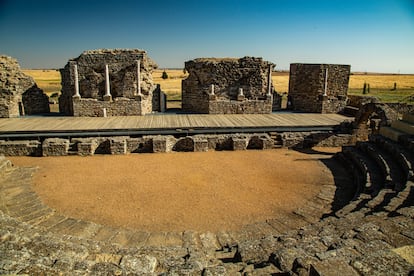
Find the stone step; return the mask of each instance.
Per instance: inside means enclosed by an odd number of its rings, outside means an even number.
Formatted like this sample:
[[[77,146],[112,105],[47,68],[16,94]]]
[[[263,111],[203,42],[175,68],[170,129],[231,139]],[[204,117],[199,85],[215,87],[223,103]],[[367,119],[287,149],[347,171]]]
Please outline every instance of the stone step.
[[[344,115],[348,115],[354,117],[355,117],[359,110],[359,108],[351,106],[345,106],[344,111],[343,110]]]
[[[414,124],[414,113],[404,113],[402,119],[404,121],[409,123]]]
[[[197,232],[193,231],[184,231],[183,234],[183,246],[184,248],[188,248],[189,251],[196,251],[201,250],[202,246],[199,234]]]
[[[407,179],[413,178],[414,174],[413,168],[414,166],[414,161],[411,157],[410,154],[400,147],[400,145],[393,142],[392,141],[387,139],[382,136],[379,135],[372,138],[374,143],[380,148],[389,153],[404,172],[406,180]]]
[[[362,192],[365,185],[365,176],[361,175],[357,169],[356,168],[355,164],[351,162],[351,160],[342,152],[338,152],[334,157],[339,163],[343,165],[345,169],[352,178],[352,183],[354,187],[354,190],[352,199],[353,199],[357,198],[360,193]]]
[[[403,190],[399,192],[398,193],[397,195],[392,198],[388,204],[383,208],[388,212],[394,212],[404,204],[404,202],[408,200],[414,187],[414,182],[410,181],[407,181],[407,183]]]
[[[104,226],[101,225],[94,234],[92,238],[98,241],[109,242],[118,234],[118,229],[112,227]]]
[[[382,126],[379,131],[379,133],[383,136],[396,142],[398,142],[400,136],[406,135],[406,133],[391,127],[386,127]]]
[[[367,202],[366,206],[371,209],[377,211],[382,205],[385,207],[388,201],[397,194],[396,192],[391,189],[382,189],[379,193],[370,200]]]
[[[393,121],[391,124],[391,127],[405,133],[410,135],[414,135],[414,124],[409,122],[398,120],[397,121]]]

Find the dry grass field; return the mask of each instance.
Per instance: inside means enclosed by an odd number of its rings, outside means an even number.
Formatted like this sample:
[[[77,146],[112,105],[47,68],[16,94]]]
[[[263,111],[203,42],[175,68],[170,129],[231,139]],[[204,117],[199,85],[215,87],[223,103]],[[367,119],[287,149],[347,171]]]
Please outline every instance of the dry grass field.
[[[349,94],[362,95],[364,83],[370,84],[370,93],[366,95],[379,97],[381,101],[388,102],[409,101],[408,97],[414,94],[414,74],[409,75],[387,74],[365,73],[353,73],[350,77]],[[153,74],[154,82],[160,84],[163,91],[167,94],[167,98],[169,102],[168,107],[179,107],[181,98],[181,81],[189,75],[181,69],[165,69],[169,79],[162,79],[163,69],[156,69]],[[22,70],[27,74],[33,77],[39,86],[50,96],[56,93],[60,93],[61,86],[60,83],[60,73],[55,70],[39,70]],[[273,72],[272,78],[276,91],[283,93],[288,91],[289,79],[289,72]],[[397,86],[397,90],[393,90],[395,82]]]

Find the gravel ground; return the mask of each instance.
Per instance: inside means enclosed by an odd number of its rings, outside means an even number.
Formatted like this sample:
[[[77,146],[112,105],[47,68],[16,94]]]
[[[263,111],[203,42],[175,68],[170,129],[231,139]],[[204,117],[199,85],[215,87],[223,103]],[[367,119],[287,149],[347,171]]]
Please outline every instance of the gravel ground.
[[[235,230],[243,225],[261,221],[291,212],[304,204],[318,193],[322,183],[333,183],[333,177],[329,170],[320,162],[318,158],[329,158],[330,154],[307,154],[285,149],[259,151],[238,151],[150,154],[137,154],[113,156],[109,155],[99,155],[87,157],[74,156],[37,158],[31,157],[10,157],[11,161],[17,166],[39,166],[33,185],[35,190],[46,204],[64,214],[72,217],[96,222],[105,225],[127,227],[149,231],[181,231],[185,230],[206,231]],[[321,149],[332,153],[338,149]]]

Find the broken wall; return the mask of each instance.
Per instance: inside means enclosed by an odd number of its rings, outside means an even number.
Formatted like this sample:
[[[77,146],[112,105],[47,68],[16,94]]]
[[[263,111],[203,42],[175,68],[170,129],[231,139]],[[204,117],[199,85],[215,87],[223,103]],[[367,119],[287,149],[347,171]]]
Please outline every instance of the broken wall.
[[[185,69],[189,74],[188,78],[182,81],[182,109],[187,112],[219,114],[234,113],[242,114],[245,113],[272,113],[272,95],[274,90],[269,81],[269,77],[275,65],[260,58],[252,57],[245,57],[243,58],[200,58],[185,62]]]

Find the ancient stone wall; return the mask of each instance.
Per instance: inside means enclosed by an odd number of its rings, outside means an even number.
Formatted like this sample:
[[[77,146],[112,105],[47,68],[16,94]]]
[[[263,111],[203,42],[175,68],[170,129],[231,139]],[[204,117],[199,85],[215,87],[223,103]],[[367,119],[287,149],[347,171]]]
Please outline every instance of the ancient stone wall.
[[[125,116],[141,115],[142,111],[141,106],[143,102],[132,99],[125,98],[116,98],[112,101],[100,101],[96,99],[87,98],[83,99],[73,99],[73,116],[86,117]]]
[[[152,77],[152,71],[158,66],[147,55],[146,51],[135,49],[102,49],[98,50],[92,50],[83,52],[78,58],[71,59],[61,71],[62,81],[62,94],[59,99],[60,112],[70,115],[79,116],[98,116],[105,107],[109,111],[108,116],[143,115],[153,112],[153,94],[157,87],[153,82]],[[107,91],[106,66],[108,67],[109,85],[109,91]],[[126,104],[126,110],[122,110],[119,106],[120,103]],[[78,80],[78,89],[76,86],[76,77]],[[88,110],[88,104],[91,104],[90,108],[92,111]],[[154,108],[156,112],[160,108]]]
[[[282,147],[291,148],[310,148],[314,146],[319,146],[336,147],[355,143],[354,135],[338,132],[323,132],[316,131],[312,132],[287,132],[277,133],[276,136],[265,133],[244,133],[222,134],[201,134],[192,136],[176,137],[169,135],[148,135],[140,137],[121,136],[101,137],[87,137],[83,138],[75,137],[70,139],[54,138],[48,138],[43,141],[33,140],[10,141],[0,140],[0,155],[13,156],[54,156],[108,154],[151,153],[169,152],[173,151],[180,152],[196,152],[232,150],[269,149]]]
[[[337,113],[343,110],[347,103],[347,94],[350,71],[350,65],[322,64],[304,64],[296,63],[290,65],[289,91],[289,95],[292,101],[293,109],[299,111],[321,113]]]
[[[274,64],[255,57],[245,57],[240,59],[234,58],[200,58],[185,62],[185,69],[189,74],[188,78],[182,81],[182,110],[188,112],[218,114],[239,113],[272,113],[272,95],[274,91],[269,82],[269,74],[274,69]]]
[[[49,105],[49,98],[42,90],[38,88],[33,78],[23,73],[16,59],[8,56],[0,55],[0,118],[16,117],[24,115],[29,115],[33,114],[46,113],[50,112]]]

